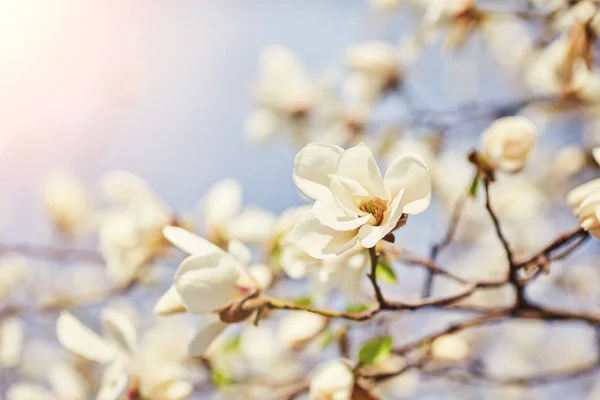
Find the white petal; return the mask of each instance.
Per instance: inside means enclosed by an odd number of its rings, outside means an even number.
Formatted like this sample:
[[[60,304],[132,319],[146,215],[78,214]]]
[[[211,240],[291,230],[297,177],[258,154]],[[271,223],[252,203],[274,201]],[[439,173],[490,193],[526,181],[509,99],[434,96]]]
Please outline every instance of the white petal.
[[[293,240],[299,247],[312,257],[321,259],[333,257],[340,254],[349,249],[355,244],[358,238],[356,231],[336,231],[324,225],[317,219],[312,209],[303,215],[298,221],[293,231]]]
[[[251,261],[252,255],[250,250],[245,244],[238,240],[231,240],[228,244],[228,252],[232,255],[238,260],[241,265],[245,266],[249,265],[250,261]]]
[[[23,346],[24,330],[23,321],[15,317],[11,317],[0,322],[0,368],[5,367],[13,367],[19,364],[20,359]]]
[[[337,231],[349,231],[354,230],[367,223],[371,218],[371,214],[364,213],[359,217],[349,217],[340,207],[331,194],[327,194],[316,201],[313,207],[313,212],[316,218],[324,225]]]
[[[235,298],[238,293],[235,284],[238,279],[241,267],[231,255],[222,252],[200,255],[193,255],[185,259],[181,264],[174,278],[174,284],[182,299],[183,303],[188,311],[195,314],[205,314],[228,306]]]
[[[335,172],[336,174],[356,181],[364,187],[368,191],[371,196],[375,196],[384,200],[390,200],[390,194],[383,181],[380,170],[371,152],[367,146],[360,142],[358,145],[343,152],[338,161]]]
[[[193,385],[191,383],[184,380],[178,380],[174,381],[170,381],[162,391],[164,398],[168,400],[179,400],[188,398],[190,396],[194,389]]]
[[[600,178],[597,178],[581,185],[571,190],[567,195],[566,199],[568,204],[575,208],[579,208],[581,204],[586,198],[592,194],[600,191]]]
[[[429,206],[431,199],[431,183],[428,168],[424,161],[417,154],[409,154],[398,158],[391,164],[386,173],[384,179],[386,185],[394,197],[402,190],[404,190],[404,196],[402,200],[404,207],[403,212],[407,214],[417,214],[422,212]]]
[[[235,217],[228,226],[225,233],[231,238],[238,239],[245,242],[254,243],[260,243],[271,237],[275,221],[275,216],[271,213],[257,207],[246,207],[242,212]]]
[[[186,312],[187,311],[179,294],[176,289],[174,285],[171,285],[167,291],[161,297],[157,302],[154,307],[154,312],[159,315],[163,316]]]
[[[217,182],[210,188],[204,199],[204,217],[210,229],[223,226],[234,218],[240,211],[242,203],[242,188],[240,182],[234,179],[228,179]]]
[[[148,194],[152,192],[147,183],[140,177],[128,171],[120,170],[115,170],[107,173],[103,178],[102,187],[104,194],[112,201],[120,203],[128,203],[134,199],[147,196]]]
[[[185,252],[192,255],[197,254],[205,254],[213,252],[219,252],[223,251],[219,247],[194,233],[188,231],[182,228],[173,226],[167,226],[163,228],[163,236],[176,247]]]
[[[55,396],[43,387],[41,385],[30,383],[16,383],[11,385],[8,389],[6,393],[7,400],[56,400]]]
[[[369,194],[364,187],[354,180],[334,174],[330,176],[330,189],[336,202],[340,208],[342,208],[347,215],[353,218],[367,214],[365,211],[359,209],[357,205],[362,201],[370,198]]]
[[[60,343],[70,351],[87,359],[105,364],[110,362],[118,355],[118,351],[114,345],[98,335],[82,323],[66,310],[60,314],[57,320],[57,337]]]
[[[380,226],[364,225],[359,228],[359,238],[361,245],[367,248],[373,248],[381,239],[395,228],[403,212],[402,202],[404,193],[400,192],[389,205],[384,214],[383,219]]]
[[[597,147],[593,149],[592,153],[593,157],[596,162],[596,163],[600,164],[600,147]]]
[[[65,363],[61,363],[50,368],[48,375],[49,382],[52,387],[54,392],[59,399],[65,399],[82,400],[88,398],[89,394],[89,385],[82,375],[81,375],[69,364]]]
[[[256,264],[249,267],[248,271],[252,277],[258,284],[261,289],[268,288],[272,284],[274,277],[273,271],[268,265],[264,264]]]
[[[121,360],[116,360],[111,363],[105,368],[99,390],[96,397],[96,400],[122,400],[128,390],[129,382],[129,372],[126,364]]]
[[[344,360],[336,360],[325,363],[318,368],[313,375],[310,382],[309,396],[309,400],[319,400],[325,398],[339,400],[350,400],[354,384],[354,377],[351,366]]]
[[[196,357],[204,355],[209,348],[209,347],[218,336],[224,331],[227,326],[227,324],[221,321],[217,315],[213,314],[202,317],[200,327],[198,332],[189,346],[189,352],[191,356]]]
[[[128,354],[135,354],[138,346],[137,335],[137,330],[134,321],[125,313],[119,310],[112,308],[107,308],[102,311],[101,315],[104,331],[104,336],[119,346],[122,350]]]
[[[298,312],[290,312],[285,314],[280,323],[278,329],[278,337],[283,344],[291,348],[302,344],[302,343],[315,337],[327,326],[328,319],[317,314],[309,313],[300,311]]]
[[[296,155],[295,159],[293,180],[299,191],[311,200],[316,200],[325,194],[329,192],[329,174],[334,174],[339,157],[343,151],[341,147],[324,143],[311,143],[306,146]]]

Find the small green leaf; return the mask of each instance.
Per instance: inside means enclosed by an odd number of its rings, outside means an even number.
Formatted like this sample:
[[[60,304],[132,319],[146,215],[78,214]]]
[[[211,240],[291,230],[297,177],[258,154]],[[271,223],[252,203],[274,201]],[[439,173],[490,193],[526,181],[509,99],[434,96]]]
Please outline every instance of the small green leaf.
[[[328,347],[334,340],[335,339],[335,335],[333,331],[329,329],[328,329],[321,334],[321,348],[324,349]]]
[[[222,371],[219,370],[213,367],[211,371],[211,379],[213,383],[217,388],[221,388],[233,384],[233,380]]]
[[[376,276],[377,280],[386,283],[397,283],[398,281],[397,277],[393,268],[383,259],[378,262],[376,269]]]
[[[365,304],[352,304],[347,307],[345,311],[349,313],[360,313],[365,311],[369,309],[370,308],[369,305]]]
[[[380,362],[388,358],[391,353],[392,347],[392,338],[389,336],[382,337],[370,340],[363,344],[359,351],[359,365],[360,367]]]
[[[226,352],[236,352],[239,348],[241,340],[241,336],[240,335],[236,335],[236,336],[227,341],[223,346],[223,351]]]
[[[312,301],[311,297],[307,296],[303,296],[305,297],[301,297],[294,300],[294,303],[299,306],[305,307],[309,307],[312,306]]]
[[[477,194],[477,190],[479,185],[480,180],[479,178],[479,174],[476,174],[473,179],[470,185],[468,193],[470,197],[475,198]]]

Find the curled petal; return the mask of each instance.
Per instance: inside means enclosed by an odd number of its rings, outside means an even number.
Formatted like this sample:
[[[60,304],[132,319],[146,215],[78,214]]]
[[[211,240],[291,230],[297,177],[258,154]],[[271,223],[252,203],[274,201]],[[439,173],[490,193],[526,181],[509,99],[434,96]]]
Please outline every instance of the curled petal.
[[[341,147],[324,143],[311,143],[306,146],[296,155],[295,159],[293,180],[296,186],[301,193],[312,200],[316,200],[325,194],[329,193],[329,175],[335,172],[338,160],[343,151]]]
[[[137,329],[132,319],[125,313],[119,310],[112,308],[108,308],[103,310],[101,315],[102,319],[105,337],[110,339],[128,354],[135,354],[138,345],[137,338]]]
[[[69,312],[63,311],[57,320],[57,338],[62,345],[70,351],[87,359],[101,363],[106,364],[115,359],[119,354],[118,349],[111,343],[98,335],[82,323]]]
[[[235,284],[239,276],[241,268],[233,256],[223,252],[206,254],[193,255],[185,259],[181,264],[174,278],[174,284],[181,297],[183,304],[189,312],[196,314],[205,314],[225,307],[233,301],[238,293]]]
[[[200,328],[198,332],[189,346],[189,352],[191,356],[198,357],[204,355],[216,338],[224,331],[227,326],[227,324],[221,321],[217,315],[212,314],[203,317],[201,321]]]
[[[585,183],[571,190],[567,195],[567,203],[576,209],[580,207],[585,198],[594,193],[600,191],[600,178],[598,178]]]
[[[343,210],[345,214],[352,218],[356,218],[367,214],[366,212],[358,208],[357,204],[363,200],[369,199],[369,194],[365,188],[356,181],[335,174],[330,176],[330,189],[337,204]]]
[[[338,205],[331,194],[327,194],[316,201],[313,207],[313,211],[316,218],[324,225],[337,231],[349,231],[354,230],[367,223],[371,218],[371,214],[364,213],[359,217],[349,217]]]
[[[163,316],[186,312],[187,311],[179,294],[173,284],[161,297],[157,302],[154,307],[154,312],[159,315]]]
[[[404,190],[402,202],[404,206],[403,212],[407,214],[418,214],[422,212],[429,206],[431,199],[431,185],[429,172],[426,164],[417,154],[409,154],[398,158],[391,164],[386,173],[384,180],[386,185],[395,198],[400,191]]]
[[[309,255],[315,258],[323,259],[334,257],[344,252],[354,246],[358,238],[356,230],[346,231],[337,231],[322,224],[316,217],[311,209],[303,215],[298,221],[292,233],[294,242]]]
[[[126,363],[121,359],[117,359],[105,368],[98,393],[95,400],[122,400],[126,393],[129,385],[129,372]]]
[[[163,228],[163,236],[176,247],[185,252],[191,255],[198,254],[205,254],[215,252],[219,252],[223,251],[219,247],[194,233],[188,231],[182,228],[173,226],[167,226]]]
[[[383,200],[390,200],[391,196],[383,181],[380,170],[371,152],[367,146],[360,142],[358,145],[347,150],[340,156],[336,168],[336,174],[356,181],[369,192],[370,195],[377,197]]]

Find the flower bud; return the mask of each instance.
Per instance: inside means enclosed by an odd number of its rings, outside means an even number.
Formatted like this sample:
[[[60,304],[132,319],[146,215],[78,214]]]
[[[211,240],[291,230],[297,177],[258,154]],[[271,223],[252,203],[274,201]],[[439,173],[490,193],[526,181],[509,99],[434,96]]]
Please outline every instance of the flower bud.
[[[509,173],[514,173],[519,171],[523,168],[533,152],[536,143],[537,135],[537,128],[531,121],[523,117],[515,116],[517,117],[504,117],[497,120],[490,125],[482,134],[482,154],[488,164],[493,168],[502,170]]]

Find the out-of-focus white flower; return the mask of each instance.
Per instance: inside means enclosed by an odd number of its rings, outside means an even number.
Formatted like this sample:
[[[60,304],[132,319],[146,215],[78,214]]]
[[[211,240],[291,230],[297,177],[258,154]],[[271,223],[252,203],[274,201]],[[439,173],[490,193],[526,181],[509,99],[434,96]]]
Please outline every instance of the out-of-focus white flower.
[[[173,223],[173,212],[154,194],[145,181],[133,174],[125,171],[114,171],[106,175],[103,184],[105,195],[116,204],[101,217],[98,235],[100,250],[106,261],[108,275],[114,281],[120,284],[125,284],[132,280],[149,261],[166,251],[168,244],[162,237],[162,228]]]
[[[0,322],[0,369],[13,367],[19,364],[23,347],[24,331],[23,321],[15,317],[9,317]]]
[[[364,247],[369,248],[374,247],[382,238],[395,229],[403,214],[418,214],[424,211],[430,203],[431,191],[428,168],[418,156],[410,154],[396,159],[390,166],[384,179],[370,150],[362,143],[345,151],[341,147],[320,143],[312,143],[303,148],[296,157],[294,171],[294,181],[299,191],[315,202],[312,209],[302,215],[294,228],[293,237],[298,246],[311,256],[322,259],[334,257],[352,248],[358,241]]]
[[[246,124],[246,133],[248,138],[253,141],[263,141],[270,137],[282,124],[290,120],[300,121],[314,105],[316,95],[315,86],[305,68],[291,51],[283,46],[277,45],[271,45],[262,50],[259,59],[259,77],[254,91],[256,99],[260,106],[257,110],[253,111]]]
[[[141,373],[140,366],[151,356],[147,353],[152,349],[139,347],[136,327],[130,317],[125,313],[115,309],[108,308],[102,311],[102,319],[104,330],[104,337],[99,336],[68,312],[62,312],[57,321],[57,336],[60,343],[70,351],[84,358],[104,365],[104,371],[97,399],[102,400],[119,400],[128,393],[137,393],[159,400],[179,400],[187,397],[192,392],[192,387],[186,380],[178,354],[173,353],[173,358],[153,364],[160,372],[145,370]],[[149,368],[151,364],[145,364],[144,368]],[[179,373],[172,373],[175,369]]]
[[[18,254],[8,254],[0,258],[0,275],[2,278],[0,281],[0,302],[6,300],[18,286],[22,282],[26,279],[29,272],[29,265],[24,257]]]
[[[372,392],[382,400],[413,398],[419,385],[420,379],[419,372],[415,370],[407,370],[407,371],[376,384]],[[394,355],[378,364],[372,366],[379,373],[391,373],[401,370],[406,367],[406,360],[402,357]]]
[[[600,179],[595,179],[579,186],[569,192],[567,196],[567,201],[573,208],[574,212],[579,219],[580,226],[595,237],[600,239]]]
[[[350,400],[352,395],[354,384],[354,377],[350,363],[344,360],[333,360],[318,367],[311,377],[308,400],[321,400],[325,399],[340,400]]]
[[[482,154],[486,161],[494,168],[500,169],[506,172],[512,173],[520,171],[525,165],[529,159],[535,147],[538,134],[537,129],[533,123],[524,117],[503,117],[492,123],[482,134]]]
[[[296,348],[301,347],[307,342],[319,335],[327,325],[328,319],[320,315],[306,312],[290,312],[284,316],[280,322],[278,329],[278,338],[284,345],[290,348]]]
[[[460,336],[454,335],[444,335],[432,341],[431,350],[433,357],[440,359],[455,361],[460,361],[465,359],[469,356],[470,352],[468,345]]]
[[[225,329],[226,325],[216,314],[226,309],[250,291],[257,289],[260,285],[246,268],[251,256],[249,249],[240,242],[230,240],[228,252],[195,234],[178,227],[165,227],[164,232],[165,238],[178,248],[191,255],[180,264],[174,278],[174,284],[159,300],[155,307],[155,312],[164,315],[184,311],[194,314],[205,316],[199,332],[190,345],[190,353],[195,356],[202,355],[215,338]]]
[[[349,48],[346,53],[346,61],[350,69],[363,75],[375,81],[380,92],[393,87],[399,82],[401,73],[399,63],[398,49],[394,46],[388,43],[377,41],[372,41],[356,45]]]
[[[79,179],[69,172],[68,171],[58,172],[48,177],[44,183],[42,188],[43,204],[47,214],[53,223],[60,231],[72,236],[79,232],[86,223],[91,209],[91,199]]]
[[[214,243],[225,245],[230,240],[235,239],[249,243],[260,243],[270,237],[275,218],[272,214],[260,208],[253,206],[242,208],[242,186],[236,179],[225,179],[214,184],[208,191],[201,203],[202,216],[206,236]]]
[[[6,393],[8,400],[86,400],[89,396],[90,389],[86,381],[70,364],[63,363],[50,366],[48,372],[48,380],[52,389],[50,391],[40,384],[23,382],[11,384]]]

